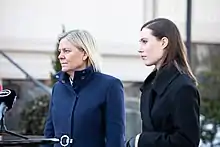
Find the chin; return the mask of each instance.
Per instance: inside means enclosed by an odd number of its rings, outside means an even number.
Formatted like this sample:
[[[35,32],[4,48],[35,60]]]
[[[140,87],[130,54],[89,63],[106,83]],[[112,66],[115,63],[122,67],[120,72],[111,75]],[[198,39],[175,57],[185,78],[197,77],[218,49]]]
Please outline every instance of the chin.
[[[65,68],[60,69],[64,72],[66,72],[70,70],[66,68]]]
[[[153,63],[145,62],[145,65],[148,66],[153,66],[154,64]]]

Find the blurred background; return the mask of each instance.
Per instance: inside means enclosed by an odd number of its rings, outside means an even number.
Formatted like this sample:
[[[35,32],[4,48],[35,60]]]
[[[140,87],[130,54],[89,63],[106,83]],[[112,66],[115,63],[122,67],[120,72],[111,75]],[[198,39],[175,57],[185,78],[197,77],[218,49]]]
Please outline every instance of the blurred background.
[[[73,29],[86,29],[96,38],[103,61],[103,72],[114,76],[121,79],[124,85],[126,99],[126,139],[141,132],[141,124],[139,110],[139,99],[140,93],[139,89],[142,83],[147,76],[152,71],[153,67],[145,67],[138,55],[139,42],[139,31],[141,26],[148,20],[159,17],[164,17],[170,19],[176,23],[187,46],[190,64],[199,81],[199,89],[201,93],[201,147],[207,147],[220,146],[220,62],[220,0],[111,0],[6,0],[0,0],[0,86],[16,90],[18,97],[13,109],[8,112],[6,118],[7,129],[15,131],[23,134],[36,135],[42,135],[42,131],[48,107],[48,102],[50,98],[51,88],[54,82],[53,76],[60,68],[57,58],[57,40],[60,33]]]

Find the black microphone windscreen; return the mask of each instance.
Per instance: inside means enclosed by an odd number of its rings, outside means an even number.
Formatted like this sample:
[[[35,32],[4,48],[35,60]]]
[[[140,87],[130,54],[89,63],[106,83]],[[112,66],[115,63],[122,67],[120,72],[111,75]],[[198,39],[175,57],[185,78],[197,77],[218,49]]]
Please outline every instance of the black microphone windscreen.
[[[7,110],[11,109],[13,105],[16,100],[16,98],[17,96],[15,91],[10,89],[2,89],[4,90],[0,91],[0,103],[4,102],[5,104],[8,108]]]

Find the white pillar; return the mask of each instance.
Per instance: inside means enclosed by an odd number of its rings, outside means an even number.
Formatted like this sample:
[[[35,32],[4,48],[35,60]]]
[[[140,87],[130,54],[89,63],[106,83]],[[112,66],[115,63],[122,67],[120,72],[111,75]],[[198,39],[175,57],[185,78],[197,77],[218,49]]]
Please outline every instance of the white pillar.
[[[143,23],[145,23],[145,22],[155,18],[157,14],[156,15],[157,11],[157,0],[143,0]]]

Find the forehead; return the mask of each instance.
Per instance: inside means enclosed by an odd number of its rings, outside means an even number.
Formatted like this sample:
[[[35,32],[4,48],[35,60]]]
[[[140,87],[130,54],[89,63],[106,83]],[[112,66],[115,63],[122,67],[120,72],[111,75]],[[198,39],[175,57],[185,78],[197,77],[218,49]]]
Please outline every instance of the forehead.
[[[143,28],[140,32],[140,37],[142,38],[146,38],[153,37],[152,32],[153,31],[147,28]]]
[[[59,48],[67,48],[68,47],[69,48],[73,46],[72,43],[71,43],[65,38],[64,38],[60,40],[59,44]]]

